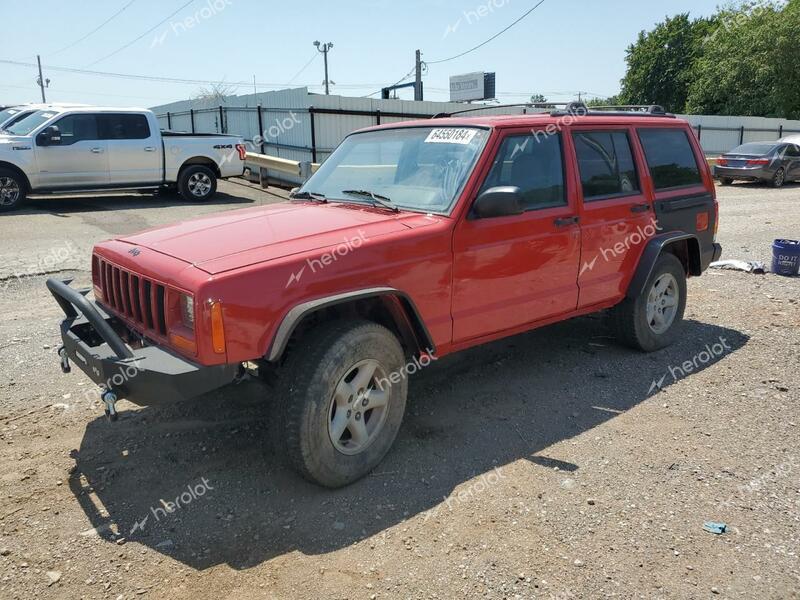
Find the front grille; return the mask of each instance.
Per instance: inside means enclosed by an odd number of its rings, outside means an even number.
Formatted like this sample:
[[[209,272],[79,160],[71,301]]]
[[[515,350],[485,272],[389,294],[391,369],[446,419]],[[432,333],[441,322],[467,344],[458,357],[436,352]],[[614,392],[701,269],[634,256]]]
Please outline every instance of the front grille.
[[[165,287],[152,280],[117,267],[103,260],[98,258],[98,268],[101,287],[106,305],[113,310],[133,323],[145,333],[150,332],[165,336],[167,332],[165,313]]]

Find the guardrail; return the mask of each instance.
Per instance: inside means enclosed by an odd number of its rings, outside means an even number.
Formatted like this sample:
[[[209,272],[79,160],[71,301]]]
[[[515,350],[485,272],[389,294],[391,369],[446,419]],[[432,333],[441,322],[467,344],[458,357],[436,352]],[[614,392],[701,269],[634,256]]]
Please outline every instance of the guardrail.
[[[259,181],[262,187],[267,187],[268,171],[274,171],[279,173],[291,175],[305,180],[320,167],[320,163],[313,163],[309,161],[298,161],[252,152],[246,152],[245,163],[253,165],[259,168]]]

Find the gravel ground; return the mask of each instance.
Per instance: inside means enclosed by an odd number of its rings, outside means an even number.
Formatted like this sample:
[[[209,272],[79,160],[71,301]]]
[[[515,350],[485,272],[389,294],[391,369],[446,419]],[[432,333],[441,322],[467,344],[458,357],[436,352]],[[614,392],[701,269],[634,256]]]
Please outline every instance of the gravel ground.
[[[119,423],[106,423],[91,385],[78,370],[62,376],[56,361],[58,308],[45,291],[43,273],[55,273],[88,284],[88,249],[98,240],[198,214],[275,201],[276,197],[240,184],[222,182],[217,202],[201,206],[136,196],[33,201],[25,213],[0,216],[0,482],[0,597],[7,598],[548,598],[800,598],[800,409],[800,280],[714,270],[690,282],[685,336],[671,348],[645,356],[614,345],[602,316],[577,319],[439,360],[411,380],[409,412],[394,449],[376,472],[346,489],[328,492],[298,479],[279,459],[280,433],[272,427],[270,389],[252,380],[190,402],[159,409],[123,404]],[[745,184],[719,189],[724,257],[769,261],[772,238],[800,236],[800,185],[778,190]],[[703,531],[706,520],[728,524],[722,536]]]

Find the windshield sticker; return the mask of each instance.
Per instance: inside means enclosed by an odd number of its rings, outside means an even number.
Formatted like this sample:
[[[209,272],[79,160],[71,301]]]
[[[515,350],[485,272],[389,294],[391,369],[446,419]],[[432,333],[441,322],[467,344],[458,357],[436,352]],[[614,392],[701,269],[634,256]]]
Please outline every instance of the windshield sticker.
[[[431,131],[425,140],[425,143],[440,143],[459,144],[466,145],[470,143],[477,133],[477,129],[461,128],[439,128]]]

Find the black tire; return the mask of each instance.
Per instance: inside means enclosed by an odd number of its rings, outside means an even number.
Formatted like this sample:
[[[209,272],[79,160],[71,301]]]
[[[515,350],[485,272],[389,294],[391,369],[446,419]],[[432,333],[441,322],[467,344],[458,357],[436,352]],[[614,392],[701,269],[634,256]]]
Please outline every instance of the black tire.
[[[398,340],[388,329],[375,323],[361,320],[327,322],[311,331],[294,345],[280,372],[278,390],[282,409],[281,422],[288,461],[297,472],[310,481],[329,488],[345,486],[365,476],[380,463],[391,447],[401,426],[407,398],[407,377],[403,376],[389,383],[387,377],[395,373],[404,375],[405,356]],[[364,409],[362,426],[374,428],[360,450],[353,450],[348,454],[336,447],[337,442],[343,447],[350,432],[349,424],[335,443],[333,429],[337,416],[352,424],[357,415],[354,407],[369,406],[370,394],[351,396],[345,406],[347,415],[335,400],[335,393],[350,374],[355,374],[350,383],[356,382],[361,372],[358,365],[367,361],[380,365],[382,386],[387,391],[385,409]],[[377,394],[376,379],[365,386]],[[355,436],[349,441],[355,449]]]
[[[720,182],[722,186],[729,186],[733,184],[733,180],[732,178],[724,177],[720,177]]]
[[[0,168],[0,212],[8,212],[18,209],[24,202],[28,192],[26,180],[18,173],[12,169]]]
[[[769,183],[774,188],[781,188],[785,184],[786,178],[786,174],[785,169],[782,167],[778,169]]]
[[[680,260],[672,254],[664,253],[659,256],[642,293],[634,298],[627,298],[611,311],[612,320],[618,339],[627,346],[646,352],[652,352],[671,345],[678,337],[685,309],[687,292],[686,273]],[[668,276],[673,277],[676,297],[675,311],[667,328],[662,331],[658,329],[665,324],[654,323],[648,316],[648,301],[652,293],[656,294],[655,284],[669,281]]]
[[[181,171],[178,178],[178,190],[180,195],[183,200],[191,202],[202,202],[207,200],[213,196],[216,192],[217,186],[217,178],[215,172],[208,167],[201,165],[190,165]],[[202,190],[202,194],[197,192]]]

